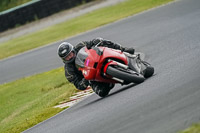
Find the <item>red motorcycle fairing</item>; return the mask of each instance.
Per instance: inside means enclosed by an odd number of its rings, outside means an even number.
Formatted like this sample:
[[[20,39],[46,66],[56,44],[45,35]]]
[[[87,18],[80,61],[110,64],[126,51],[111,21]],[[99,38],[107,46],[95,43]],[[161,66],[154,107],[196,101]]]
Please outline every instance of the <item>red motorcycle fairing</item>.
[[[119,82],[110,78],[113,78],[108,75],[102,75],[102,71],[105,74],[107,67],[111,65],[117,65],[117,63],[112,61],[107,62],[108,59],[112,59],[115,60],[115,59],[126,65],[128,65],[128,61],[126,56],[119,50],[117,50],[105,47],[95,47],[91,49],[88,50],[86,47],[84,47],[78,52],[77,56],[76,63],[77,68],[82,71],[84,78],[88,80],[95,81],[113,83],[117,83]]]

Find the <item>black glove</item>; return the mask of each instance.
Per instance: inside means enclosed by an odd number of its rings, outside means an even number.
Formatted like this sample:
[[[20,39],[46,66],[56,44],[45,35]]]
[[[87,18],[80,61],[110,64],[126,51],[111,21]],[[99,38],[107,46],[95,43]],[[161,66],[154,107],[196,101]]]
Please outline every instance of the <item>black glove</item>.
[[[121,52],[126,52],[132,54],[136,53],[135,52],[135,49],[133,48],[121,47]]]
[[[83,90],[87,89],[87,88],[89,85],[89,81],[84,78],[79,82],[78,88],[79,90]]]
[[[104,40],[102,40],[104,39],[99,37],[94,39],[93,40],[88,42],[86,46],[87,48],[88,49],[92,49],[90,48],[97,46],[95,45],[101,46],[102,45]]]

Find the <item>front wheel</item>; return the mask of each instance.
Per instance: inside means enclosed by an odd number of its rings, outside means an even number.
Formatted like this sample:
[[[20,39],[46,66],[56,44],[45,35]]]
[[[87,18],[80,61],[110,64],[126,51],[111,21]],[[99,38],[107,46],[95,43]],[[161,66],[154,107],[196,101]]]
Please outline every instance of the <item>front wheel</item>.
[[[122,70],[121,68],[117,68],[113,66],[108,66],[107,70],[106,71],[107,74],[111,76],[125,81],[126,82],[131,83],[131,82],[139,84],[137,83],[141,83],[144,82],[145,78],[140,74],[133,73],[127,72],[129,71],[124,69]]]

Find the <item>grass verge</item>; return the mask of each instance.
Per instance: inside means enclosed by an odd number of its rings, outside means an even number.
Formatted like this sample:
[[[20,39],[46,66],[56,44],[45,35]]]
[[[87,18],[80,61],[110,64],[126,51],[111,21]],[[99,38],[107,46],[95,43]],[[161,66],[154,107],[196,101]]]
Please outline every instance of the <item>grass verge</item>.
[[[188,128],[183,131],[179,132],[180,133],[200,133],[200,122],[199,124],[195,124]]]
[[[133,15],[140,12],[169,2],[174,0],[128,0],[128,1],[115,5],[97,10],[70,20],[50,27],[31,34],[16,38],[0,44],[0,59],[2,59],[22,52],[41,46],[57,41],[63,39],[70,37],[89,30],[98,27],[115,21],[128,16]]]
[[[26,129],[54,115],[63,110],[64,109],[54,108],[52,107],[56,105],[61,101],[69,100],[69,97],[73,95],[77,91],[72,84],[66,81],[63,68],[59,68],[51,71],[25,78],[6,84],[0,85],[0,111],[1,109],[0,116],[0,133],[16,133],[21,132]]]

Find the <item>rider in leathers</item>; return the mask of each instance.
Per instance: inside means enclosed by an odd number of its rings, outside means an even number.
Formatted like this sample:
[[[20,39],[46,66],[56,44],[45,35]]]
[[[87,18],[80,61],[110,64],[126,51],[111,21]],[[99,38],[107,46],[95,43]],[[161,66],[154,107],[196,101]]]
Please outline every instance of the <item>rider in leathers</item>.
[[[108,94],[111,88],[112,89],[114,86],[114,84],[102,83],[104,84],[100,83],[94,81],[90,82],[86,80],[82,74],[82,72],[77,69],[75,65],[75,61],[76,55],[81,48],[85,46],[89,49],[98,44],[98,46],[102,46],[110,48],[116,49],[133,54],[135,50],[132,48],[127,48],[123,47],[119,44],[113,42],[109,40],[106,40],[101,38],[97,38],[90,41],[85,41],[81,42],[74,47],[69,43],[68,42],[64,42],[59,45],[58,50],[58,54],[61,58],[63,61],[65,65],[64,67],[65,69],[65,75],[68,81],[74,84],[77,89],[81,90],[85,90],[90,85],[96,94],[103,96]],[[104,89],[105,88],[107,89]]]

